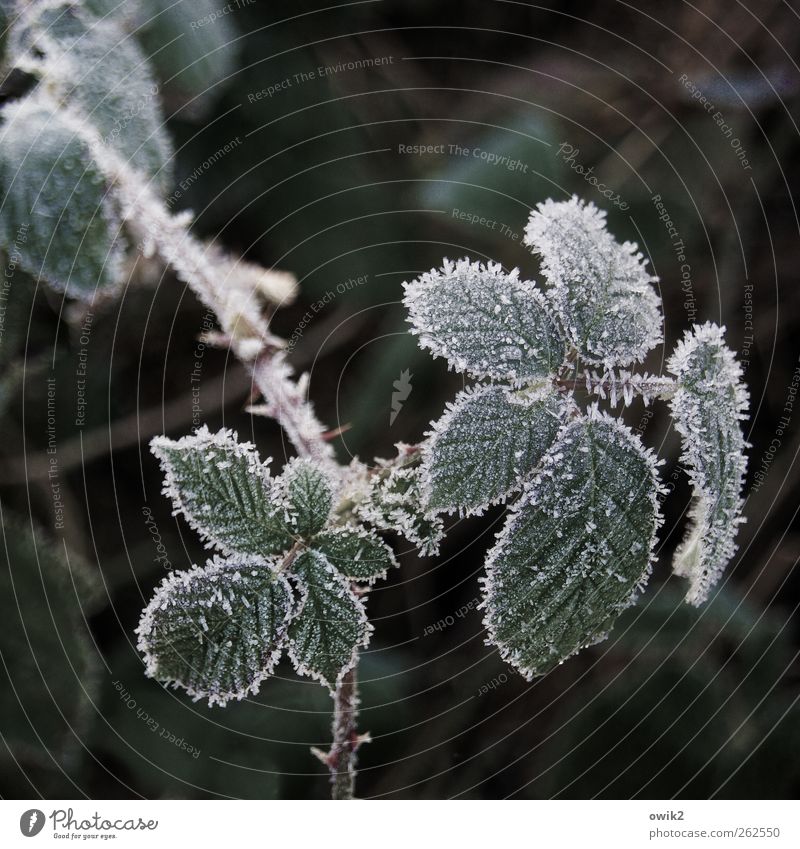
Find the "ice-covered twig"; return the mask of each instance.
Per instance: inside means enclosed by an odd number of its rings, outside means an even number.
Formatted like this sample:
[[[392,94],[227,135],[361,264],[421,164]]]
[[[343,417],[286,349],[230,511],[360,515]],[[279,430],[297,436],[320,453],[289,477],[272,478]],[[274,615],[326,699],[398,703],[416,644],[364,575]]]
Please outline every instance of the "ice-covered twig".
[[[333,448],[323,437],[324,430],[306,395],[307,380],[296,381],[282,351],[284,341],[271,334],[262,301],[288,302],[294,295],[293,278],[284,272],[276,272],[235,261],[207,248],[189,232],[187,215],[172,215],[156,193],[124,159],[106,145],[98,132],[74,110],[60,105],[59,114],[88,146],[95,161],[111,185],[123,219],[138,236],[143,255],[159,255],[191,289],[202,303],[214,311],[222,329],[222,336],[236,356],[250,368],[255,385],[264,399],[264,405],[257,410],[275,418],[284,429],[299,455],[329,466],[335,465]]]

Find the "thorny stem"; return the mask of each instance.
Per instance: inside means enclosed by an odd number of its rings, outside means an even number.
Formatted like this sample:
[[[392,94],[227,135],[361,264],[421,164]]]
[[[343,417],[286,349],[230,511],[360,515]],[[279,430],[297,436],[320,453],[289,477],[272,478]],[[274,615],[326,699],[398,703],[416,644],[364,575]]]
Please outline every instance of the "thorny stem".
[[[331,795],[333,800],[348,800],[353,798],[355,785],[357,756],[356,752],[363,739],[357,735],[357,722],[359,701],[357,683],[357,668],[355,664],[342,678],[341,682],[337,685],[333,698],[334,704],[334,711],[332,727],[333,735],[333,743],[326,760],[330,771]]]
[[[333,449],[325,437],[325,431],[306,396],[307,380],[295,380],[282,349],[284,342],[270,334],[268,317],[240,307],[239,298],[254,297],[252,292],[238,292],[225,285],[226,275],[204,245],[190,234],[185,220],[172,214],[158,196],[125,161],[106,145],[101,137],[81,115],[62,107],[60,112],[80,138],[86,143],[106,178],[114,185],[123,216],[142,238],[144,252],[155,251],[192,290],[202,303],[214,311],[223,331],[221,338],[251,371],[253,382],[263,398],[263,404],[250,411],[272,417],[281,425],[298,454],[331,469],[338,468]],[[363,739],[358,737],[356,729],[358,698],[356,665],[344,675],[334,694],[333,743],[327,759],[331,773],[333,799],[352,799],[354,790],[356,751]],[[296,544],[288,554],[283,567],[291,563],[301,548]]]
[[[284,342],[270,333],[268,319],[256,310],[244,307],[256,298],[253,291],[237,290],[229,277],[230,272],[205,246],[189,233],[186,220],[180,216],[174,216],[145,180],[106,144],[96,130],[80,115],[62,107],[60,113],[74,131],[89,147],[95,161],[112,185],[124,218],[141,237],[144,251],[155,251],[192,290],[202,303],[214,311],[223,331],[221,338],[250,370],[255,385],[264,399],[264,405],[251,411],[271,416],[283,427],[299,455],[314,460],[328,467],[336,465],[333,448],[324,438],[324,430],[306,396],[304,380],[295,381],[282,349]]]

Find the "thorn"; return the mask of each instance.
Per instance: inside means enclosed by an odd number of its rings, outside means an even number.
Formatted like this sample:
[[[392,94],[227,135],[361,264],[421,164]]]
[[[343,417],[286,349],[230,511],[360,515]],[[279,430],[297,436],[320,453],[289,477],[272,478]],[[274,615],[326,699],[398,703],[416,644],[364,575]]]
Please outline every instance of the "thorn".
[[[370,732],[365,732],[355,737],[354,750],[356,750],[363,744],[372,742],[372,740]]]
[[[331,755],[332,753],[324,751],[316,747],[311,747],[310,750],[312,755],[318,759],[321,763],[327,767],[331,767]]]
[[[322,439],[326,441],[331,441],[336,438],[343,433],[349,431],[352,427],[352,423],[347,423],[332,430],[327,431],[322,434]]]

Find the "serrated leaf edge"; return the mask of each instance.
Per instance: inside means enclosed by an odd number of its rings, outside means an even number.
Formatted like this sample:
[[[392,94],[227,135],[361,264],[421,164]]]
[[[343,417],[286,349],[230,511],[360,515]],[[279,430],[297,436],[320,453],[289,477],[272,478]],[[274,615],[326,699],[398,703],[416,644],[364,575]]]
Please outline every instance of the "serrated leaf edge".
[[[148,638],[152,631],[155,611],[166,609],[169,605],[172,590],[179,586],[189,586],[193,578],[207,584],[209,576],[226,571],[235,565],[242,569],[252,565],[262,568],[267,564],[250,557],[245,564],[236,559],[215,556],[208,560],[205,567],[195,565],[190,570],[174,571],[164,578],[155,590],[151,600],[141,613],[139,624],[133,633],[137,634],[137,649],[143,656],[146,676],[160,681],[157,658],[151,653]],[[257,695],[261,685],[271,674],[278,662],[286,645],[286,636],[291,621],[299,612],[292,587],[286,577],[272,569],[274,580],[284,586],[289,602],[276,643],[276,647],[267,657],[264,666],[255,676],[250,685],[240,691],[217,693],[193,687],[178,679],[169,679],[166,683],[174,689],[184,689],[194,702],[207,698],[209,707],[225,707],[230,700],[240,701],[251,695]]]
[[[627,601],[619,607],[619,612],[633,605],[645,588],[656,560],[657,531],[663,524],[659,496],[666,496],[666,491],[657,474],[660,462],[654,452],[643,444],[637,435],[618,419],[599,409],[594,403],[587,410],[585,416],[565,424],[542,462],[541,469],[534,479],[525,485],[522,497],[510,508],[505,526],[495,535],[496,543],[487,554],[485,563],[486,575],[478,580],[483,589],[483,598],[477,608],[487,611],[482,621],[487,634],[485,645],[497,647],[502,659],[511,665],[528,681],[542,674],[521,664],[516,650],[496,637],[490,620],[488,602],[493,586],[494,563],[505,553],[505,547],[511,535],[514,521],[523,509],[529,506],[539,484],[544,477],[557,475],[560,458],[560,448],[568,431],[582,420],[607,422],[646,461],[653,483],[648,497],[653,507],[654,518],[649,541],[648,559],[646,568]],[[606,639],[610,631],[598,635],[589,645],[593,645]],[[587,646],[582,646],[560,660],[573,656]]]
[[[549,396],[558,401],[561,413],[565,413],[567,405],[550,385],[539,388],[525,398],[514,396],[511,389],[501,384],[474,384],[459,392],[453,400],[447,403],[443,414],[424,435],[425,439],[422,448],[422,458],[420,470],[420,485],[423,503],[429,506],[433,488],[432,474],[430,470],[436,439],[446,432],[452,419],[459,413],[466,404],[490,390],[496,389],[505,390],[508,402],[525,406],[531,406]],[[457,505],[450,505],[433,508],[426,514],[426,518],[435,517],[442,514],[463,517],[482,516],[490,507],[507,503],[508,499],[521,491],[525,483],[537,469],[537,465],[524,475],[509,489],[492,500],[473,508],[467,508]]]
[[[307,666],[296,654],[292,638],[286,638],[287,656],[293,665],[296,672],[299,676],[308,677],[327,687],[333,695],[345,674],[355,666],[359,658],[359,649],[367,647],[374,628],[368,619],[366,608],[362,600],[352,592],[349,581],[343,577],[327,559],[323,553],[317,551],[312,548],[306,550],[319,554],[325,561],[324,567],[334,578],[355,603],[355,607],[359,615],[359,623],[363,628],[361,640],[354,645],[350,658],[337,675],[336,679],[332,684],[322,673]],[[299,596],[298,609],[293,619],[300,615],[305,606],[309,594],[309,590],[305,578],[296,574],[292,575]]]
[[[192,529],[198,534],[207,549],[216,549],[227,557],[241,556],[266,565],[267,558],[233,549],[207,530],[184,503],[170,462],[165,453],[166,448],[178,448],[199,451],[212,446],[233,447],[233,455],[246,459],[249,471],[266,485],[265,497],[271,499],[273,487],[276,479],[271,476],[269,468],[272,458],[261,461],[255,445],[249,442],[239,442],[237,433],[231,429],[223,428],[212,434],[207,426],[203,425],[192,434],[173,440],[165,436],[157,436],[150,440],[151,451],[159,461],[164,475],[162,494],[173,502],[173,515],[182,515]]]

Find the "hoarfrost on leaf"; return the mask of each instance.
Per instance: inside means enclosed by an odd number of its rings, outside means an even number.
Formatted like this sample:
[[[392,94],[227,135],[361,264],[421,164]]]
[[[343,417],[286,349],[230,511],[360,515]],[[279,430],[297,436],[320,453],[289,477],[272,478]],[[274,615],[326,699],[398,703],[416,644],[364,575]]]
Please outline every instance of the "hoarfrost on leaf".
[[[328,520],[333,504],[333,488],[329,475],[312,462],[304,459],[295,458],[288,463],[277,482],[277,488],[286,506],[288,523],[293,532],[302,537],[311,537],[322,529]]]
[[[3,197],[0,213],[0,244],[15,255],[20,265],[31,274],[42,278],[54,288],[75,297],[91,299],[96,290],[111,289],[120,281],[122,265],[122,239],[118,238],[120,220],[107,195],[107,183],[92,159],[88,148],[55,111],[31,97],[6,105],[0,112],[0,187]]]
[[[293,610],[293,595],[288,580],[274,572],[274,565],[235,557],[227,560],[215,558],[205,567],[196,567],[189,571],[172,573],[164,579],[143,613],[137,630],[139,650],[144,654],[147,675],[183,688],[196,699],[207,699],[209,704],[224,706],[229,700],[238,700],[258,692],[261,683],[271,672],[280,656]]]
[[[684,540],[676,552],[673,567],[675,573],[689,579],[686,601],[695,605],[703,604],[736,550],[735,538],[739,524],[743,522],[741,493],[746,470],[745,442],[740,423],[746,416],[748,394],[741,380],[741,368],[724,341],[724,328],[709,323],[686,332],[667,365],[676,378],[678,386],[671,401],[676,428],[682,436],[683,451],[681,461],[688,471],[694,491],[689,527]]]
[[[345,577],[352,581],[372,583],[379,578],[384,578],[389,568],[398,564],[390,547],[374,533],[356,526],[343,526],[330,529],[316,536],[311,544],[317,550],[324,554],[332,565]]]
[[[155,437],[151,443],[152,451],[160,461],[165,475],[164,495],[172,499],[176,513],[182,513],[192,527],[210,544],[227,554],[237,553],[254,557],[264,557],[287,550],[294,541],[286,522],[284,509],[275,494],[275,483],[252,444],[238,442],[236,434],[224,429],[214,435],[204,426],[193,435],[174,441],[165,437]]]
[[[368,621],[363,603],[353,593],[347,580],[342,577],[321,552],[310,549],[301,553],[295,561],[294,571],[299,583],[302,596],[302,608],[291,624],[289,630],[289,656],[299,674],[310,676],[333,691],[343,674],[355,665],[359,649],[367,645],[372,628]]]
[[[525,243],[541,258],[542,270],[551,287],[550,296],[569,339],[584,359],[609,368],[641,362],[650,350],[663,342],[660,300],[652,285],[658,279],[647,272],[646,261],[633,242],[618,243],[606,229],[605,212],[573,196],[569,201],[557,202],[550,199],[538,205],[531,213],[525,233]]]
[[[556,391],[549,386],[523,397],[499,386],[483,386],[460,393],[441,419],[435,423],[424,449],[421,473],[426,507],[431,510],[479,512],[489,505],[504,499],[520,488],[553,442],[562,422],[562,403]]]
[[[464,259],[455,263],[445,260],[443,268],[426,273],[416,280],[404,284],[405,292],[404,302],[409,311],[409,319],[422,347],[430,350],[434,355],[446,358],[453,369],[480,378],[494,378],[521,383],[546,376],[559,368],[565,357],[565,341],[545,297],[532,282],[520,280],[517,268],[506,274],[499,264],[491,263],[485,265]]]
[[[567,424],[543,462],[541,471],[516,504],[487,561],[485,620],[490,640],[499,647],[502,656],[528,678],[542,674],[581,649],[604,638],[619,613],[632,603],[648,578],[657,527],[660,523],[657,499],[659,488],[654,458],[630,430],[612,418],[591,408],[588,415]]]
[[[159,104],[158,87],[150,73],[146,58],[130,34],[110,17],[99,19],[92,15],[82,3],[36,0],[23,5],[12,29],[9,45],[12,66],[32,75],[61,102],[80,114],[98,131],[104,143],[113,149],[134,169],[153,181],[164,191],[169,189],[171,181],[171,150]]]
[[[423,497],[420,465],[387,468],[374,476],[370,489],[364,501],[358,504],[356,511],[360,519],[380,530],[398,533],[415,546],[423,556],[435,556],[438,552],[440,543],[444,536],[444,526],[441,518],[425,510]]]

